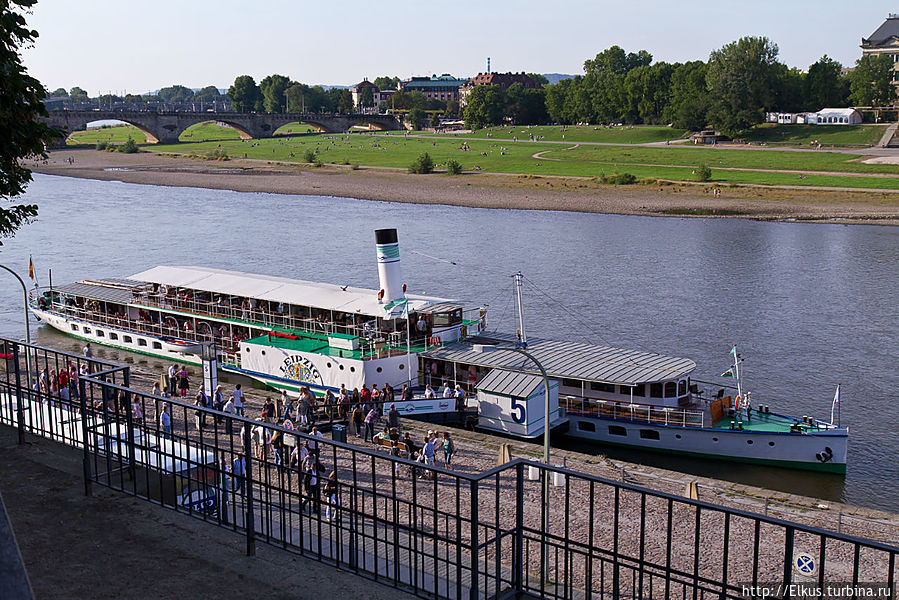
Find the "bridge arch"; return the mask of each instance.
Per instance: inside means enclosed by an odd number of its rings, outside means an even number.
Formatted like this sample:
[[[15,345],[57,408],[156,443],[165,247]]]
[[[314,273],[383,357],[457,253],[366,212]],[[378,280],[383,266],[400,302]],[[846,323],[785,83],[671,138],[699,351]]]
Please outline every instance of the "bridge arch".
[[[301,135],[309,133],[325,133],[330,130],[322,124],[317,122],[313,119],[307,119],[303,120],[297,120],[286,123],[280,126],[272,132],[272,136],[278,136]],[[301,129],[301,131],[295,131],[295,129]],[[308,131],[303,129],[308,129]]]
[[[212,118],[212,119],[199,120],[186,126],[178,132],[178,139],[180,142],[225,140],[229,139],[228,137],[216,138],[211,138],[199,140],[193,140],[189,139],[190,135],[185,138],[185,134],[192,128],[211,123],[223,128],[231,129],[235,131],[241,140],[253,139],[253,136],[242,126],[236,123],[225,120]]]

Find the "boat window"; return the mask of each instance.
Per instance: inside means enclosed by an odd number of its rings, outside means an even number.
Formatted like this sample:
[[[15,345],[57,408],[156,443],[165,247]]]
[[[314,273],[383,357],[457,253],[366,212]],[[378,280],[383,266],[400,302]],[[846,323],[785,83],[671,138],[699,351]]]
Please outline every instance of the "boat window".
[[[115,333],[110,332],[109,337],[112,340],[118,340],[118,335]]]
[[[677,394],[677,384],[674,382],[666,382],[665,385],[665,397],[675,397]]]
[[[434,313],[432,317],[432,327],[446,327],[461,323],[462,317],[461,309],[460,309],[446,313]]]
[[[611,393],[615,393],[615,386],[611,384],[604,383],[598,382],[591,382],[590,389],[594,391],[599,391]]]
[[[632,388],[633,390],[633,395],[636,396],[645,397],[646,392],[646,388],[645,384],[641,384]]]
[[[650,394],[652,398],[661,398],[662,396],[663,387],[661,383],[653,383],[650,387]]]
[[[72,323],[71,328],[73,331],[77,331],[79,330],[79,326],[75,324],[73,324]]]
[[[687,384],[686,380],[680,380],[678,383],[678,396],[682,396],[686,394],[687,392]]]
[[[89,334],[91,333],[91,329],[87,327],[84,327],[83,332]]]
[[[582,383],[580,380],[572,379],[562,379],[562,386],[575,388],[579,390],[581,389]]]
[[[133,337],[129,336],[125,335],[127,336],[123,336],[123,341],[126,343],[133,343],[132,338]]]
[[[595,424],[591,422],[583,421],[578,421],[578,429],[582,431],[586,431],[595,432]]]
[[[96,334],[98,338],[99,337],[104,337],[105,334],[104,333],[102,330],[97,330]]]
[[[641,429],[639,433],[641,439],[658,440],[660,439],[660,435],[658,431],[646,429]]]
[[[156,350],[162,349],[162,346],[160,342],[153,342],[153,346],[152,344],[153,349],[158,349]]]
[[[627,436],[627,431],[625,427],[619,426],[608,426],[608,432],[610,435],[623,436]]]
[[[138,339],[138,345],[141,346],[147,346],[147,342],[145,339],[139,338]]]

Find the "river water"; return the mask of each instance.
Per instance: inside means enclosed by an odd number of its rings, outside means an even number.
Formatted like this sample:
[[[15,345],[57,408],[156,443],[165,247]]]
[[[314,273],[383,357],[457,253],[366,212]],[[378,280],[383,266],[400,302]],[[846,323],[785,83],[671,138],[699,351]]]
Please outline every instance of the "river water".
[[[798,493],[899,511],[899,369],[899,230],[890,227],[758,222],[739,219],[665,218],[398,204],[318,196],[295,196],[149,186],[36,175],[23,200],[39,204],[41,216],[0,247],[0,261],[25,276],[31,253],[40,284],[46,286],[49,268],[57,285],[86,277],[127,276],[159,264],[208,266],[378,289],[373,229],[393,226],[399,230],[403,272],[410,291],[488,304],[490,329],[516,330],[511,274],[520,269],[525,275],[524,300],[527,335],[591,342],[693,358],[698,366],[693,378],[712,379],[728,367],[730,345],[736,342],[744,357],[745,381],[755,400],[779,412],[829,418],[835,386],[842,383],[842,422],[850,426],[849,468],[846,477],[600,449],[614,457]],[[0,335],[23,337],[21,292],[10,276],[0,273]],[[77,349],[81,344],[41,326],[36,341]]]

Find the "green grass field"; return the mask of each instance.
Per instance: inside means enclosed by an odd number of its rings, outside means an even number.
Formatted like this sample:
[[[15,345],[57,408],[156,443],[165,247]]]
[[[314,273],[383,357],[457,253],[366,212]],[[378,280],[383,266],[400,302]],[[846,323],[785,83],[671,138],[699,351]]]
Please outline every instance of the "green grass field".
[[[94,145],[99,142],[104,142],[117,144],[125,142],[130,137],[139,144],[146,143],[146,137],[144,133],[136,127],[129,125],[115,125],[106,127],[92,128],[75,132],[65,141],[69,145],[78,145],[83,144],[90,145]]]
[[[878,124],[846,125],[809,125],[799,124],[795,125],[763,124],[754,128],[748,133],[740,137],[748,142],[797,146],[809,146],[816,141],[825,146],[850,147],[859,147],[870,146],[878,144],[887,126]]]
[[[660,142],[679,139],[687,136],[688,132],[664,126],[624,126],[610,127],[586,125],[584,126],[508,126],[487,128],[464,134],[446,134],[454,137],[481,138],[489,137],[494,139],[512,141],[515,137],[520,141],[529,141],[532,135],[539,140],[630,144]]]

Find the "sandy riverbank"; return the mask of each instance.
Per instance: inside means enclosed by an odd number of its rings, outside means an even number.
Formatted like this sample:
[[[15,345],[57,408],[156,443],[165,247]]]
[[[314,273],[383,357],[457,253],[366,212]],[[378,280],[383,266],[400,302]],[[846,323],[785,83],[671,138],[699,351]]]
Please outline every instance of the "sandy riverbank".
[[[705,216],[750,218],[754,219],[899,225],[899,193],[760,187],[722,187],[720,198],[713,195],[713,186],[693,185],[612,186],[599,184],[589,179],[488,174],[468,174],[452,178],[443,174],[411,175],[395,169],[363,168],[355,170],[342,166],[311,167],[306,165],[243,160],[221,162],[160,155],[144,152],[129,155],[84,149],[65,149],[51,152],[48,161],[28,164],[36,173],[144,184],[287,194],[306,194],[349,197],[385,201],[512,209],[562,210],[584,212],[662,216]]]

